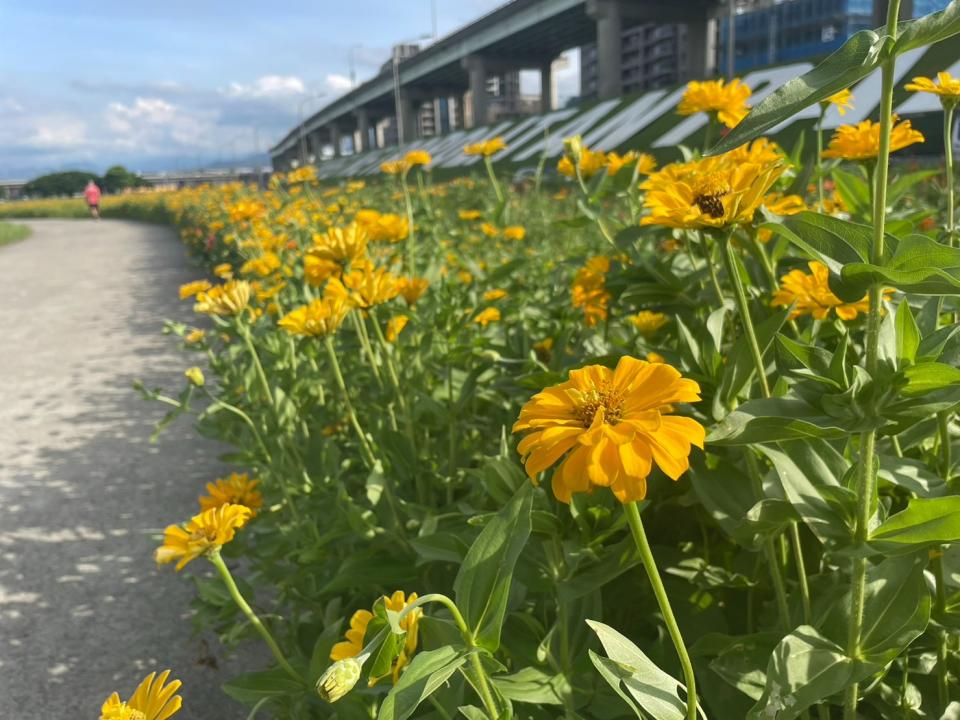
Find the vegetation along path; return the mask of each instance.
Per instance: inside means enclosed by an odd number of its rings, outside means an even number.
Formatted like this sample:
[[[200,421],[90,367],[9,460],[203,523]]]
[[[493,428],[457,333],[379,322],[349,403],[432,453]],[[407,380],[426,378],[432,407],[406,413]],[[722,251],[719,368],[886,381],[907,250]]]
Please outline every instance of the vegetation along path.
[[[183,369],[172,339],[159,334],[164,318],[188,317],[191,305],[177,301],[177,287],[196,276],[175,234],[167,228],[121,221],[31,221],[32,237],[0,249],[0,719],[98,717],[101,702],[116,688],[126,698],[149,670],[171,668],[184,682],[184,718],[239,718],[245,712],[219,691],[220,680],[237,674],[199,638],[194,636],[187,613],[193,588],[166,568],[160,574],[151,557],[164,524],[193,515],[202,485],[222,473],[216,445],[199,439],[185,423],[175,424],[152,446],[148,439],[163,407],[143,401],[130,385],[139,378],[149,387],[180,387]]]

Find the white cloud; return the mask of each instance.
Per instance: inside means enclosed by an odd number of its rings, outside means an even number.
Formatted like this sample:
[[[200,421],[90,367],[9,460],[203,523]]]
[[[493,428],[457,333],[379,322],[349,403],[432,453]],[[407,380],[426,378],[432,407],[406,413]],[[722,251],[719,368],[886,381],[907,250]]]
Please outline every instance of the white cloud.
[[[331,92],[339,93],[347,91],[351,89],[352,85],[351,81],[348,77],[341,74],[327,74],[325,81],[325,85]]]
[[[247,99],[284,98],[302,94],[306,91],[305,85],[301,79],[295,76],[266,75],[259,78],[252,83],[248,84],[232,82],[224,93],[229,96],[235,98]]]
[[[87,143],[87,124],[75,117],[67,115],[48,115],[35,118],[32,123],[34,127],[33,133],[26,138],[24,145],[37,148],[75,148]]]
[[[7,96],[7,97],[0,96],[0,114],[20,114],[25,110],[22,104],[12,97]]]
[[[216,113],[180,107],[160,98],[138,98],[130,105],[119,102],[110,102],[104,113],[105,126],[111,131],[107,140],[108,144],[130,148],[134,147],[147,151],[160,149],[166,144],[173,143],[190,146],[208,145],[216,119]]]
[[[177,109],[174,105],[160,98],[138,98],[130,105],[126,105],[120,102],[110,102],[105,115],[107,126],[116,133],[130,133],[136,126],[149,125],[162,125],[171,123],[176,117]]]

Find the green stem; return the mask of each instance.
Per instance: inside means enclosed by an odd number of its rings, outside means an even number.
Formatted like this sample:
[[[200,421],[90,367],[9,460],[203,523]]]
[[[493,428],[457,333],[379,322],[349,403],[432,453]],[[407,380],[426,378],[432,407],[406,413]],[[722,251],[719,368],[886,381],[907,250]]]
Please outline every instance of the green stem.
[[[880,141],[874,182],[873,205],[873,240],[871,250],[871,263],[883,265],[887,193],[895,66],[896,58],[889,46],[897,36],[900,0],[890,0],[887,17],[888,55],[882,65],[882,84],[880,109]],[[862,433],[855,490],[858,503],[856,515],[855,547],[864,549],[869,533],[869,524],[876,492],[876,430],[872,429]],[[860,659],[865,593],[867,562],[865,557],[859,556],[852,559],[851,620],[846,655],[855,660]],[[868,292],[869,304],[865,345],[867,373],[872,377],[877,377],[879,337],[881,319],[882,285],[873,285]],[[844,700],[844,720],[856,720],[860,684],[854,683],[846,689]]]
[[[819,201],[818,210],[822,213],[825,206],[825,200],[824,181],[822,156],[823,152],[823,123],[829,103],[821,103],[820,115],[816,127],[816,143],[817,147],[816,164],[816,171],[818,182],[818,193]]]
[[[365,460],[371,470],[377,463],[368,439],[358,419],[350,398],[339,364],[331,336],[323,338],[335,379],[342,396],[344,406],[347,411],[349,420],[360,442]]]
[[[952,102],[944,109],[944,134],[945,156],[945,168],[947,176],[947,224],[948,244],[952,247],[956,247],[956,208],[954,164],[952,138],[953,121],[956,102]]]
[[[937,669],[938,707],[947,708],[949,697],[947,639],[947,631],[942,625],[946,612],[946,598],[943,569],[941,555],[943,550],[938,546],[933,552],[935,553],[931,563],[936,582],[935,603],[934,608],[936,621],[942,624],[937,632]]]
[[[744,287],[738,269],[729,233],[723,240],[723,246],[721,252],[730,281],[733,288],[741,320],[747,339],[760,384],[762,393],[765,398],[769,398],[771,394],[765,371],[765,367],[756,334],[750,314],[749,307]]]
[[[724,303],[724,296],[717,272],[716,266],[713,260],[713,246],[708,240],[707,236],[702,233],[698,233],[699,239],[697,245],[701,248],[703,259],[708,270],[709,275],[712,287],[718,303],[718,307],[723,307]]]
[[[763,555],[768,567],[777,605],[778,613],[782,628],[785,633],[790,631],[792,624],[781,565],[774,543],[775,537],[767,537],[763,544]],[[763,497],[761,470],[756,457],[753,452],[748,449],[744,454],[749,476],[751,481],[755,497],[759,498]]]
[[[275,407],[271,390],[258,354],[253,344],[251,335],[248,327],[241,325],[241,334],[248,350],[253,360],[258,378],[261,388],[271,407]]]
[[[790,539],[794,556],[796,568],[801,595],[804,623],[808,625],[812,624],[812,613],[809,588],[803,555],[802,542],[797,522],[790,522]]]
[[[384,387],[377,361],[375,356],[367,333],[363,325],[362,319],[359,315],[359,311],[350,312],[351,320],[355,329],[356,334],[359,339],[364,352],[367,357],[378,387],[382,391]]]
[[[491,157],[484,155],[484,165],[493,188],[499,205],[503,205],[505,201],[505,197],[501,186],[494,170]]]
[[[693,668],[666,592],[664,587],[644,529],[638,507],[636,502],[629,502],[624,505],[625,513],[644,568],[649,579],[663,617],[679,658],[682,668],[687,691],[687,720],[698,720],[696,683]]]
[[[299,682],[303,682],[302,678],[286,659],[278,645],[270,633],[243,597],[217,548],[209,554],[208,558],[217,569],[229,593],[236,604],[259,633],[273,654],[279,665],[293,678]]]
[[[408,274],[412,277],[416,277],[416,238],[414,224],[414,218],[412,201],[407,181],[407,177],[405,173],[401,175],[401,183],[408,225],[407,250],[407,262]]]

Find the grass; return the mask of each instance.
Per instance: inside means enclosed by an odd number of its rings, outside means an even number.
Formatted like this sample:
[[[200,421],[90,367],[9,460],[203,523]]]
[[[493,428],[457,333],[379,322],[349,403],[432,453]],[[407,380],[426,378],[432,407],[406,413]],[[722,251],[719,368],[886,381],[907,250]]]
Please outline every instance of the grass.
[[[0,222],[0,246],[14,243],[27,238],[31,233],[30,228],[25,225]]]

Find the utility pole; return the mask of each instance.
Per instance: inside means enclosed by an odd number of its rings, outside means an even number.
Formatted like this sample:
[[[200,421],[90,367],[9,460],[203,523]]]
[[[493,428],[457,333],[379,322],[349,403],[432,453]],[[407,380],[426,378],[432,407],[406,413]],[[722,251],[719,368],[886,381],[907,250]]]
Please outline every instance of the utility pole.
[[[728,80],[732,80],[735,76],[736,37],[735,21],[736,17],[736,0],[729,0],[728,7],[729,11],[728,18],[727,59],[727,72]]]

